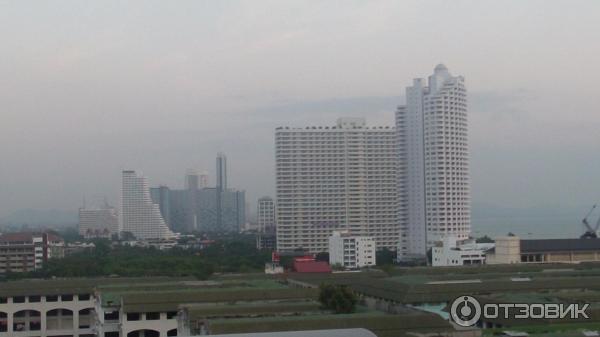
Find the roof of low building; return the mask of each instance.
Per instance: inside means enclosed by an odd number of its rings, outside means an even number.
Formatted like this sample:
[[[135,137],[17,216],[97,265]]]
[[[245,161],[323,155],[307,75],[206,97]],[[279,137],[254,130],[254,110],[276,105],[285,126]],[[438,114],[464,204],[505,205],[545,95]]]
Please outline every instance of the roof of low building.
[[[331,268],[327,262],[321,261],[294,261],[294,268],[296,272],[303,273],[331,273]]]
[[[17,232],[13,233],[6,233],[0,235],[0,242],[21,242],[32,241],[34,236],[41,236],[45,233],[27,232]],[[63,241],[63,239],[57,235],[51,233],[47,233],[49,241]]]
[[[75,294],[92,293],[96,288],[112,289],[122,287],[128,288],[144,286],[148,287],[167,282],[174,284],[190,279],[187,278],[149,277],[132,277],[112,278],[107,277],[103,278],[66,278],[44,279],[30,279],[14,281],[8,281],[0,282],[0,297],[21,296]]]
[[[236,334],[214,335],[216,337],[376,337],[376,335],[367,329],[358,328],[356,329],[340,329],[320,330],[298,331],[281,332],[261,333],[248,333]]]
[[[322,312],[319,302],[313,299],[298,299],[296,300],[279,300],[275,302],[261,302],[263,301],[240,303],[200,303],[188,304],[181,306],[186,310],[189,321],[202,320],[209,318],[237,317],[260,316],[278,316],[283,314],[318,313]]]
[[[123,312],[156,312],[175,311],[183,306],[195,303],[213,303],[239,301],[258,301],[281,300],[306,299],[316,299],[318,295],[318,290],[313,288],[302,288],[298,289],[284,288],[279,289],[273,288],[224,288],[215,290],[201,289],[174,291],[168,291],[153,293],[125,293],[117,297],[122,298],[123,308]]]
[[[600,239],[593,239],[557,239],[521,240],[520,243],[522,253],[538,253],[552,251],[579,251],[600,250]]]
[[[24,280],[4,282],[0,282],[0,297],[21,296],[45,296],[67,294],[92,294],[96,280],[92,279],[56,279],[54,280]]]

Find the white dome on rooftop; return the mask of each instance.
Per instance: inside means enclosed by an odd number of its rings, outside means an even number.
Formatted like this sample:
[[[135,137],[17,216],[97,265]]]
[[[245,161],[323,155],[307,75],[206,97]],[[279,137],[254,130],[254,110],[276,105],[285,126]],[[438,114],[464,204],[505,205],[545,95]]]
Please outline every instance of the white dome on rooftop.
[[[443,64],[441,63],[437,65],[434,69],[435,73],[436,72],[448,71],[447,67]]]

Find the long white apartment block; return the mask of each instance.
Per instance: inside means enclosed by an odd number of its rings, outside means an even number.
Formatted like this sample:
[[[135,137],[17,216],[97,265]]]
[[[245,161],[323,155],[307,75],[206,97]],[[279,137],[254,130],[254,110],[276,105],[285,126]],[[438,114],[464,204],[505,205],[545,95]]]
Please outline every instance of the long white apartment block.
[[[398,154],[395,128],[388,126],[369,127],[364,118],[339,118],[335,126],[313,126],[301,128],[280,127],[275,130],[276,166],[277,242],[278,250],[287,252],[301,247],[314,253],[328,251],[328,239],[334,231],[347,231],[353,235],[373,237],[378,247],[396,249],[400,239],[400,228],[397,218],[397,192]]]
[[[367,267],[376,265],[376,243],[374,239],[370,237],[359,236],[355,236],[347,232],[340,232],[336,231],[329,238],[329,261],[330,265],[339,265],[348,269],[353,269]]]
[[[451,235],[460,240],[468,238],[471,230],[470,215],[470,190],[469,173],[467,107],[467,93],[462,76],[452,76],[444,65],[435,66],[434,74],[430,76],[427,83],[424,79],[415,79],[412,86],[406,88],[406,105],[399,107],[396,113],[396,125],[398,136],[399,165],[398,169],[399,189],[399,212],[398,216],[403,228],[403,237],[398,249],[399,258],[411,256],[425,256],[428,249],[445,236]]]

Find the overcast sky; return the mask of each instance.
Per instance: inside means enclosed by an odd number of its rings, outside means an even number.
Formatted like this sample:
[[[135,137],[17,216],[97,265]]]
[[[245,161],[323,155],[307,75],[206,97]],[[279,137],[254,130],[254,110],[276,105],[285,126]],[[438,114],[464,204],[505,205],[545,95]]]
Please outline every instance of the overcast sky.
[[[209,170],[214,184],[215,154],[222,150],[229,157],[230,185],[246,190],[249,201],[274,191],[273,131],[276,126],[332,125],[339,116],[366,117],[370,125],[392,125],[395,106],[404,102],[404,89],[416,77],[426,77],[440,61],[446,64],[452,74],[465,76],[469,94],[471,171],[474,202],[507,207],[585,207],[600,199],[600,1],[520,1],[376,1],[288,1],[275,0],[229,1],[0,1],[0,216],[22,208],[77,209],[84,195],[105,195],[116,204],[122,168],[143,170],[152,183],[181,187],[185,170],[191,167]]]

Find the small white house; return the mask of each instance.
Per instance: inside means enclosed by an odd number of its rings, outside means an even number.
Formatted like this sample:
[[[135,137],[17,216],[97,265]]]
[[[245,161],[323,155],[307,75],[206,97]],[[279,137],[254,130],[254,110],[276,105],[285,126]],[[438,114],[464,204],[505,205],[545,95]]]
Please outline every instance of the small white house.
[[[494,247],[494,243],[478,243],[473,239],[459,240],[454,236],[446,236],[440,241],[436,242],[435,246],[432,247],[432,266],[459,266],[485,263],[485,252]]]
[[[375,241],[372,237],[360,236],[355,236],[346,231],[342,232],[336,230],[329,238],[329,259],[330,265],[340,265],[348,269],[363,268],[361,267],[374,266],[376,263],[376,245]]]

